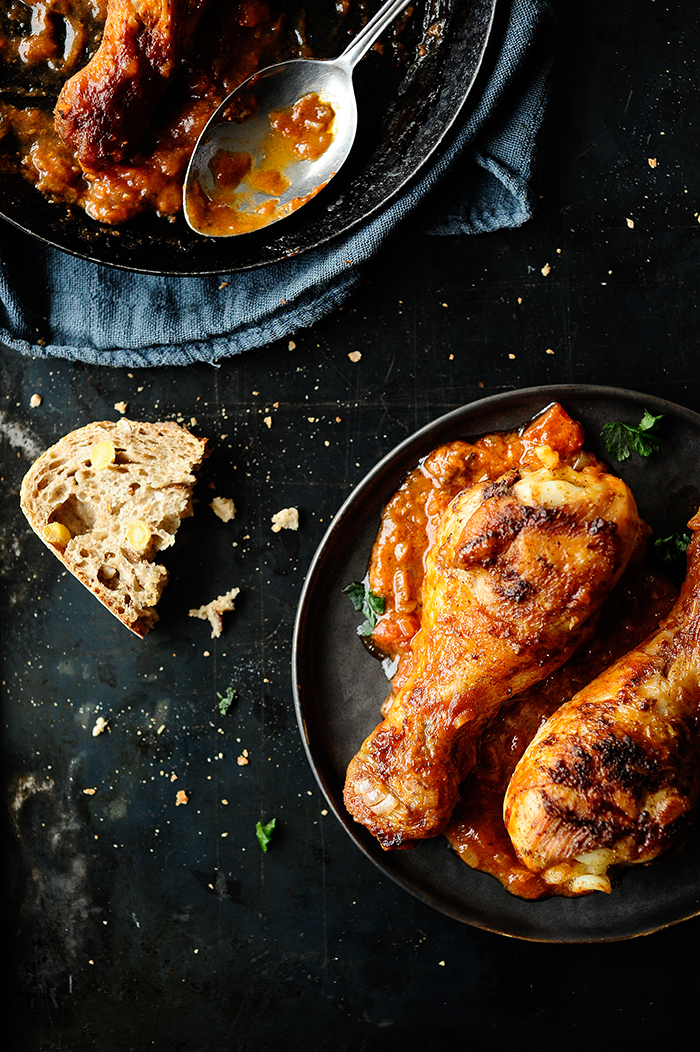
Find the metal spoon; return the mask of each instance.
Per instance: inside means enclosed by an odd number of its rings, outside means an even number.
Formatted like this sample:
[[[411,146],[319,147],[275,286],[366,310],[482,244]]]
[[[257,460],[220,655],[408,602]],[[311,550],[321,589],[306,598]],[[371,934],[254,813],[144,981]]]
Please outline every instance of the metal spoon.
[[[409,0],[387,0],[339,57],[333,60],[296,59],[268,67],[249,78],[231,93],[213,114],[198,139],[187,169],[184,187],[184,216],[193,231],[210,236],[234,236],[263,228],[290,215],[318,193],[340,169],[351,150],[357,128],[357,107],[352,81],[354,67],[398,13],[408,6]],[[283,115],[283,120],[309,95],[321,103],[320,111],[332,119],[325,138],[311,146],[310,153],[329,142],[319,157],[301,158],[293,152],[288,138],[271,128],[270,114]],[[300,149],[310,152],[302,138]]]

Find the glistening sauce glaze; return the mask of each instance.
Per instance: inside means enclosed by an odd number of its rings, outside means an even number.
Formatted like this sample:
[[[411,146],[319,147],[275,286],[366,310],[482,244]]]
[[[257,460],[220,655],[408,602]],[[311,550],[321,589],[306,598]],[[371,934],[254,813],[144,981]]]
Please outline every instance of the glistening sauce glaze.
[[[289,167],[303,160],[317,161],[330,146],[333,136],[334,109],[314,92],[302,97],[290,108],[270,113],[270,128],[260,148],[260,159],[256,165],[249,153],[218,150],[209,164],[212,181],[210,190],[199,179],[193,183],[193,192],[188,198],[188,216],[199,231],[216,236],[239,234],[259,229],[292,213],[322,189],[324,184],[319,184],[312,192],[284,203],[278,199],[290,186]],[[237,123],[245,123],[245,119],[237,118]]]

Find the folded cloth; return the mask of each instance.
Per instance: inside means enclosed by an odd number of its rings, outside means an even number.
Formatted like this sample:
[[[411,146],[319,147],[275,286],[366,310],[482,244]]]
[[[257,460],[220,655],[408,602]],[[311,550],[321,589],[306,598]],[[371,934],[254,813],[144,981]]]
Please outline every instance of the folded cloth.
[[[554,21],[548,0],[498,0],[496,21],[477,84],[450,135],[447,147],[426,165],[408,188],[359,228],[303,255],[251,271],[198,277],[163,277],[130,273],[79,259],[44,245],[3,222],[0,232],[0,341],[26,355],[62,357],[102,365],[134,367],[212,362],[286,337],[315,322],[341,304],[359,283],[363,266],[397,227],[411,216],[411,231],[438,234],[480,233],[521,226],[532,214],[538,143],[548,97],[555,42]],[[42,318],[37,318],[36,287],[42,287]]]

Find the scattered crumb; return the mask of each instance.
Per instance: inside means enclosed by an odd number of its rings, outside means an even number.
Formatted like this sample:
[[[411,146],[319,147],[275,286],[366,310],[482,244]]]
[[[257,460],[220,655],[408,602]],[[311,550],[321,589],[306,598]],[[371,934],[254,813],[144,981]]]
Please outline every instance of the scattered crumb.
[[[216,638],[220,636],[223,628],[223,613],[234,610],[234,600],[239,593],[240,588],[232,588],[231,590],[199,608],[189,610],[189,616],[209,621],[212,629],[211,637]]]
[[[85,795],[91,795],[89,796],[95,795],[97,789],[93,788],[86,788],[82,790]]]
[[[30,408],[36,408],[41,405],[43,400],[41,395],[34,393],[31,397],[29,402]]]
[[[551,267],[549,263],[547,263],[541,268],[541,272],[544,276],[548,276],[551,271]]]
[[[626,222],[628,228],[633,229],[635,224],[633,219],[627,217]]]
[[[218,287],[219,290],[224,289],[224,288],[228,287],[229,283],[228,281],[223,281]]]
[[[523,298],[518,296],[517,301],[519,305],[522,304],[523,300]]]
[[[171,783],[177,780],[178,776],[173,772],[170,777],[170,779]]]
[[[92,730],[92,735],[96,737],[108,729],[108,721],[101,716],[99,716]]]
[[[121,401],[114,404],[114,409],[118,412],[122,414],[126,413],[127,409],[127,404],[125,401]]]
[[[648,163],[651,168],[656,168],[658,163],[657,158],[648,158]]]
[[[291,351],[295,349],[296,349],[296,345],[295,341],[291,340],[290,340],[288,344],[288,349]]]
[[[443,960],[438,962],[438,965],[444,967],[445,965],[445,961]]]
[[[186,805],[189,800],[187,793],[183,790],[178,790],[176,797],[176,806],[182,805]]]
[[[243,749],[242,754],[237,757],[237,764],[240,766],[249,765],[249,755],[247,749]]]
[[[217,496],[210,502],[210,506],[216,516],[224,522],[229,522],[235,517],[236,511],[235,505],[233,499]]]
[[[359,362],[362,357],[361,352],[357,351],[353,351],[348,353],[348,358],[354,363]]]
[[[271,416],[264,416],[263,421],[268,428],[272,428],[272,420]]]
[[[517,356],[513,353],[509,353],[508,356],[509,359],[514,360],[516,357]]]
[[[545,353],[549,355],[553,355],[554,354],[554,350],[550,348],[547,348]]]
[[[276,513],[272,517],[272,526],[271,528],[273,532],[278,532],[282,529],[298,530],[299,520],[298,509],[294,508],[286,508]]]

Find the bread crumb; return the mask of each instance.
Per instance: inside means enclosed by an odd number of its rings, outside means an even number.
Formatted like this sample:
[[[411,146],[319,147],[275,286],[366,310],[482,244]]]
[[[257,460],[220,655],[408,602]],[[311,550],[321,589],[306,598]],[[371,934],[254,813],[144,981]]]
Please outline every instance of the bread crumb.
[[[264,416],[263,421],[268,428],[272,428],[272,420],[271,416]]]
[[[176,773],[172,772],[170,778],[171,783],[177,780],[178,777]]]
[[[288,343],[288,350],[292,351],[292,350],[296,349],[296,345],[295,341],[291,340]]]
[[[247,750],[243,750],[243,753],[237,757],[237,764],[240,766],[249,765],[249,759]]]
[[[108,721],[101,716],[99,716],[92,730],[92,735],[96,737],[108,729]]]
[[[648,158],[648,163],[651,168],[656,168],[658,163],[657,158]]]
[[[234,600],[239,593],[240,588],[232,588],[231,590],[199,608],[189,610],[189,616],[209,621],[212,629],[211,638],[218,638],[221,634],[223,626],[223,613],[234,610]]]
[[[41,395],[34,393],[31,397],[29,402],[30,408],[36,408],[41,405],[43,400]]]
[[[348,353],[348,358],[354,363],[359,362],[362,357],[361,352],[357,351],[353,351]]]
[[[541,272],[543,276],[548,276],[551,271],[551,267],[549,263],[547,263],[541,268]]]
[[[633,229],[635,224],[633,219],[627,218],[626,221],[628,228]]]
[[[554,350],[550,348],[548,348],[545,353],[549,355],[554,355]]]
[[[85,795],[95,795],[97,789],[93,788],[86,788],[82,790]]]
[[[179,790],[176,795],[176,806],[185,805],[189,802],[189,798],[187,794],[184,790]]]
[[[229,522],[235,517],[236,513],[235,505],[233,499],[217,496],[211,501],[210,506],[214,512],[214,514],[224,522]]]
[[[114,404],[114,409],[118,412],[122,414],[126,413],[127,409],[127,404],[125,401],[121,401]]]
[[[298,509],[292,507],[281,510],[273,515],[271,520],[273,524],[271,528],[273,532],[278,532],[282,529],[298,530],[299,522],[299,518]]]

